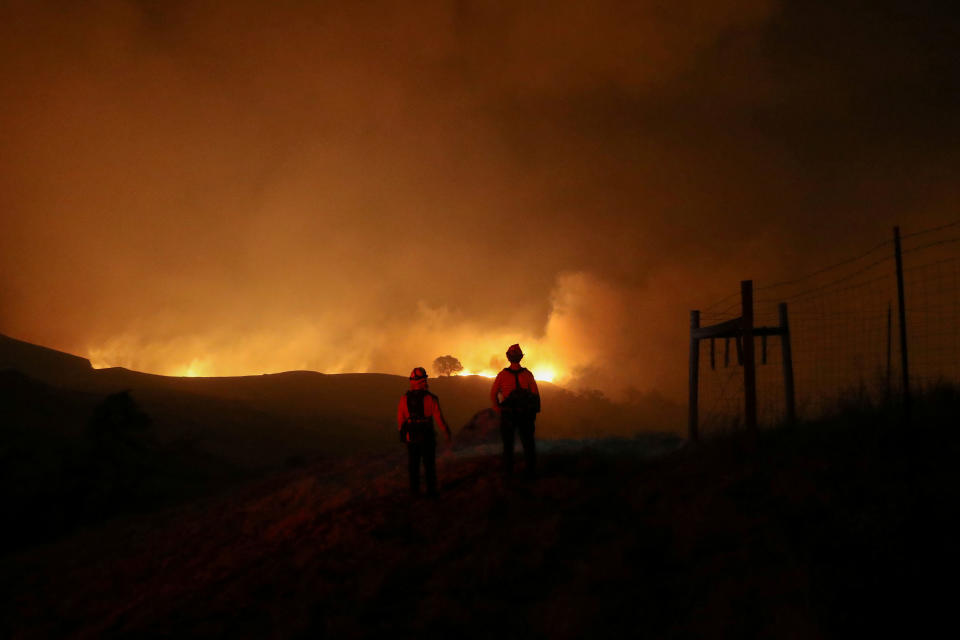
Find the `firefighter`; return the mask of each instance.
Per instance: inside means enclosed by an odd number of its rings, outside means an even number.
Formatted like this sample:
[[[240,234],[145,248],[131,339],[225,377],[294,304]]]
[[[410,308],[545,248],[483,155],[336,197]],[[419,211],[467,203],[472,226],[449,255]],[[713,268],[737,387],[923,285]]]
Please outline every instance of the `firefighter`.
[[[524,354],[518,344],[512,344],[505,353],[511,365],[499,372],[492,386],[490,395],[493,409],[500,414],[500,425],[503,444],[503,455],[504,471],[510,475],[513,470],[513,454],[515,432],[519,437],[524,448],[525,472],[528,477],[536,477],[536,455],[534,434],[536,414],[540,412],[540,397],[536,382],[532,373],[519,364]]]
[[[428,496],[433,497],[437,496],[437,485],[435,461],[436,445],[434,422],[438,424],[444,433],[448,446],[451,442],[451,432],[441,413],[438,397],[428,391],[427,373],[423,367],[416,367],[409,376],[410,388],[399,401],[397,416],[400,440],[407,445],[408,453],[410,489],[412,495],[419,495],[420,477],[420,465],[422,459]]]

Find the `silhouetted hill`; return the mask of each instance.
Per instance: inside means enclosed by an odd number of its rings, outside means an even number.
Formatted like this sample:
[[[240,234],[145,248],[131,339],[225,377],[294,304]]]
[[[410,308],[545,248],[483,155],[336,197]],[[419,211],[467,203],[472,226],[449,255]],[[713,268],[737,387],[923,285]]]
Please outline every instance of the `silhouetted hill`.
[[[0,499],[5,500],[8,516],[23,521],[24,526],[0,532],[0,552],[64,534],[77,525],[194,498],[248,478],[319,460],[397,451],[395,415],[397,402],[409,385],[405,377],[380,374],[349,374],[331,375],[302,371],[256,376],[213,378],[177,378],[142,373],[119,368],[93,370],[85,359],[0,336],[0,390],[5,404],[0,410],[0,462],[3,466]],[[548,383],[541,384],[544,409],[537,426],[539,439],[618,435],[671,430],[680,408],[653,403],[615,404],[597,394],[578,395]],[[150,420],[139,449],[123,446],[111,451],[113,466],[94,462],[98,455],[86,426],[101,402],[124,392]],[[489,404],[490,379],[472,376],[431,380],[433,390],[440,395],[444,412],[455,432],[463,431],[463,440],[473,442],[477,432],[461,429]],[[122,493],[123,476],[142,466],[137,492]],[[486,437],[496,438],[495,426],[486,425]]]
[[[118,420],[105,417],[118,402],[126,403],[130,412],[140,411],[133,397],[123,392],[106,396],[100,394],[53,387],[12,370],[0,371],[0,498],[6,520],[13,525],[0,528],[0,555],[22,546],[50,540],[71,532],[76,526],[96,522],[121,513],[142,512],[192,497],[250,475],[223,457],[217,457],[191,446],[189,441],[165,441],[158,439],[149,416],[130,426],[122,415]]]
[[[392,445],[396,402],[408,386],[405,377],[382,374],[324,374],[302,371],[253,376],[210,378],[178,378],[141,373],[120,368],[92,370],[86,360],[4,337],[0,344],[0,363],[48,384],[91,393],[108,394],[129,389],[155,421],[160,437],[197,437],[216,449],[222,448],[244,466],[257,466],[257,456],[268,465],[275,461],[270,447],[260,441],[249,447],[252,458],[228,441],[243,442],[257,430],[270,431],[273,442],[293,438],[308,456],[321,451],[338,454]],[[543,438],[564,437],[630,436],[639,432],[679,430],[682,408],[652,395],[630,403],[614,403],[597,393],[580,395],[543,381],[541,388],[544,409],[538,420],[538,434]],[[477,411],[489,406],[490,379],[475,376],[431,379],[432,390],[440,396],[445,416],[454,428],[466,424]],[[325,444],[318,450],[308,444],[312,436]]]
[[[88,377],[93,371],[89,360],[69,354],[15,339],[0,334],[0,370],[17,370],[33,378],[55,384],[72,384]]]

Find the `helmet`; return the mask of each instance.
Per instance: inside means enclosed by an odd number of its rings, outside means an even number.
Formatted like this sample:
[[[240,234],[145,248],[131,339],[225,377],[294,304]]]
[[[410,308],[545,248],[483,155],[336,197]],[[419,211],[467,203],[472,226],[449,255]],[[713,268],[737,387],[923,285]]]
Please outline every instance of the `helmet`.
[[[423,380],[427,378],[427,374],[426,370],[422,367],[417,367],[412,370],[408,380]]]
[[[513,344],[507,349],[506,356],[510,362],[519,362],[524,355],[519,345],[520,344]]]

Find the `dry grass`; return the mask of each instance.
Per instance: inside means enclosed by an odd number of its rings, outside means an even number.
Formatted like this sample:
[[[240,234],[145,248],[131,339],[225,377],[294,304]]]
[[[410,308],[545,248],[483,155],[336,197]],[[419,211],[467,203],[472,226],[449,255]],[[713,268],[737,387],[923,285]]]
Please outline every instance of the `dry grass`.
[[[285,472],[225,495],[164,513],[119,520],[3,561],[5,636],[13,638],[116,635],[268,637],[617,637],[814,637],[858,635],[902,626],[916,633],[942,617],[947,594],[934,585],[956,565],[954,520],[960,510],[960,437],[955,431],[956,394],[942,391],[917,407],[924,424],[906,430],[874,414],[764,433],[757,439],[735,436],[666,454],[669,440],[567,441],[543,448],[541,478],[532,483],[501,477],[496,456],[487,444],[448,453],[440,461],[441,498],[412,501],[405,495],[404,460],[399,453],[350,459]]]

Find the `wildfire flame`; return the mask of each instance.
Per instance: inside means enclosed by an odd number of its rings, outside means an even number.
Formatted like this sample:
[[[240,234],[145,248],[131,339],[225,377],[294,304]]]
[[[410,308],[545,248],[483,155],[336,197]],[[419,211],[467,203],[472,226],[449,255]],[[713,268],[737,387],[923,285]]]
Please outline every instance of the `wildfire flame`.
[[[553,367],[548,366],[544,366],[531,369],[535,379],[553,383],[557,376]]]
[[[207,375],[206,370],[207,366],[206,363],[206,359],[194,358],[183,370],[179,375],[181,377],[204,377]]]
[[[554,367],[548,365],[544,365],[533,368],[528,367],[536,380],[541,381],[553,382],[558,378]],[[470,376],[474,375],[489,378],[495,378],[498,372],[488,369],[476,371],[465,369],[457,374],[459,376]]]
[[[462,376],[479,376],[489,378],[495,378],[498,373],[488,369],[477,371],[473,371],[468,369],[464,369],[455,375]]]
[[[158,358],[160,366],[151,365],[156,355],[148,348],[137,354],[125,353],[107,349],[90,349],[87,354],[94,368],[103,368],[117,366],[177,377],[208,377],[228,375],[256,375],[260,373],[309,368],[300,363],[285,364],[281,362],[264,362],[261,371],[251,367],[250,360],[245,358],[242,364],[231,359],[227,353],[220,357],[209,353],[202,356],[173,357],[168,365],[162,361],[168,357]],[[537,381],[554,382],[563,378],[558,367],[551,363],[543,363],[536,361],[535,356],[523,364],[533,373]],[[455,375],[464,376],[478,376],[493,379],[500,370],[490,366],[467,366]],[[316,368],[324,373],[341,373],[345,370],[339,367],[325,370],[321,367]],[[490,357],[490,363],[494,364],[495,357]],[[405,375],[405,371],[392,372]],[[507,366],[507,362],[503,358],[503,366]],[[173,354],[163,353],[167,357]]]
[[[555,339],[549,335],[535,337],[511,330],[478,331],[474,325],[455,325],[455,331],[431,326],[429,313],[425,312],[425,320],[396,335],[385,336],[379,333],[357,334],[347,341],[331,339],[316,324],[307,322],[276,328],[238,333],[222,332],[202,333],[155,339],[132,332],[120,334],[101,343],[88,345],[85,353],[95,368],[118,366],[148,373],[181,377],[208,377],[254,375],[299,370],[310,370],[328,374],[377,372],[406,376],[413,366],[424,366],[433,375],[439,375],[432,368],[433,359],[443,353],[452,354],[462,365],[461,376],[475,375],[493,379],[508,363],[505,355],[506,345],[519,342],[526,353],[522,363],[538,380],[563,384],[569,377],[570,368],[565,363],[569,350],[567,336],[561,332]],[[386,341],[393,346],[388,352],[381,347]]]
[[[327,374],[375,372],[406,376],[413,367],[424,366],[432,376],[440,374],[432,368],[434,359],[448,353],[464,367],[458,374],[492,378],[508,364],[505,352],[508,345],[519,342],[525,354],[522,363],[538,380],[562,385],[577,384],[576,372],[598,360],[603,354],[583,341],[593,326],[582,319],[597,305],[612,309],[608,315],[623,318],[616,291],[586,274],[572,273],[560,276],[551,297],[553,307],[543,329],[537,332],[510,326],[486,327],[452,310],[420,303],[411,321],[395,326],[359,327],[347,317],[329,316],[285,318],[275,323],[239,330],[229,327],[201,328],[182,334],[151,335],[130,330],[86,346],[86,354],[95,368],[118,366],[144,372],[171,376],[204,377],[255,375],[307,369]]]

